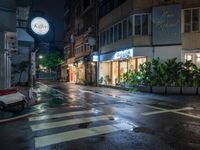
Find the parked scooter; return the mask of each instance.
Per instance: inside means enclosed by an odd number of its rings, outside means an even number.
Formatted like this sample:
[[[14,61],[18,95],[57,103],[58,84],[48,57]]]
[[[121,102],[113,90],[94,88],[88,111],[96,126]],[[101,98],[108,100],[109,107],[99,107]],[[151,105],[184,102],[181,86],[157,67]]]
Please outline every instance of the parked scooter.
[[[8,111],[17,113],[23,111],[25,107],[25,106],[27,103],[26,97],[18,91],[15,89],[7,89],[5,90],[0,90],[0,110],[3,111]]]

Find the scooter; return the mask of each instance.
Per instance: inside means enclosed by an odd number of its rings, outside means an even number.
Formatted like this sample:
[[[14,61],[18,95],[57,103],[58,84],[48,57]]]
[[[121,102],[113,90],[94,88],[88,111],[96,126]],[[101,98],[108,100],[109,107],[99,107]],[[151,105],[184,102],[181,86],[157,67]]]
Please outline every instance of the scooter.
[[[27,100],[25,96],[15,89],[8,89],[4,90],[0,90],[0,111],[8,111],[16,113],[18,113],[24,110],[26,103],[27,105]]]

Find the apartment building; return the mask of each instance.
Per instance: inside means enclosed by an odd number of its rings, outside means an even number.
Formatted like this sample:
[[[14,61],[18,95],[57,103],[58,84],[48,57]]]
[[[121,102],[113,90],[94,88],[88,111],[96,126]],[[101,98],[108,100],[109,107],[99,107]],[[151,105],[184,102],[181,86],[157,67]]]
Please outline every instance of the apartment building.
[[[176,57],[178,61],[192,60],[196,65],[200,67],[200,15],[200,2],[197,0],[151,0],[153,1],[145,0],[104,0],[100,2],[99,35],[99,78],[103,84],[108,83],[115,85],[119,82],[121,76],[129,70],[139,70],[139,66],[146,61],[150,60],[150,59],[159,57],[161,60],[165,60]]]
[[[79,83],[96,84],[97,78],[96,79],[97,73],[97,57],[98,53],[97,44],[97,17],[97,0],[82,0],[80,1],[66,1],[65,14],[65,41],[65,53],[67,57],[65,62],[62,66],[62,75],[66,78],[71,82]],[[66,75],[67,72],[67,77]]]
[[[16,50],[17,47],[16,42],[16,2],[12,0],[2,0],[0,6],[0,17],[3,21],[0,22],[0,89],[4,89],[12,87],[11,86],[11,65],[10,54],[12,50]]]

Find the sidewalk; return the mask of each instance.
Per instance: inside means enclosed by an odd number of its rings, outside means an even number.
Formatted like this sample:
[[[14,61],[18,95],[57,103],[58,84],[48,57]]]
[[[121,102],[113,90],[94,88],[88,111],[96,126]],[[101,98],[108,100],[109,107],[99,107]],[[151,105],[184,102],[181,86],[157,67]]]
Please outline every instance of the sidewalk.
[[[126,89],[119,89],[108,87],[102,87],[90,86],[78,85],[70,83],[64,83],[64,85],[69,86],[79,86],[80,89],[87,91],[92,91],[92,92],[101,94],[114,97],[119,98],[125,99],[129,101],[138,100],[143,101],[147,101],[150,99],[156,101],[164,101],[176,103],[195,103],[199,105],[200,105],[200,96],[179,95],[164,95],[149,93],[137,92],[129,91]]]

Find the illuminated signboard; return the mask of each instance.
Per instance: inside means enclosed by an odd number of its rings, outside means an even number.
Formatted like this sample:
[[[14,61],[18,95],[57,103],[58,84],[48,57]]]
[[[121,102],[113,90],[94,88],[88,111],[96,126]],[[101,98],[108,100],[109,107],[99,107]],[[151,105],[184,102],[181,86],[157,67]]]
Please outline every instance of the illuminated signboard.
[[[97,55],[93,55],[93,59],[91,59],[95,62],[98,62],[98,56]]]
[[[131,57],[133,57],[133,48],[129,48],[131,49],[127,49],[120,51],[116,52],[113,57],[113,60],[118,60],[127,59]]]
[[[31,22],[31,28],[33,31],[35,33],[39,35],[44,35],[48,33],[49,29],[49,24],[46,19],[45,19],[41,17],[38,17],[34,18]]]

